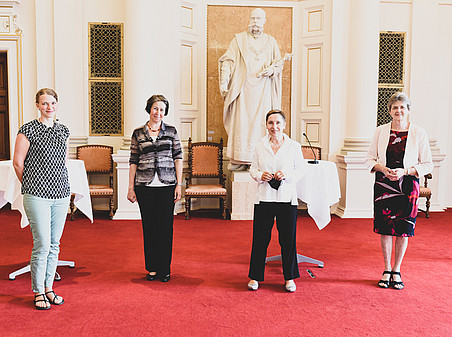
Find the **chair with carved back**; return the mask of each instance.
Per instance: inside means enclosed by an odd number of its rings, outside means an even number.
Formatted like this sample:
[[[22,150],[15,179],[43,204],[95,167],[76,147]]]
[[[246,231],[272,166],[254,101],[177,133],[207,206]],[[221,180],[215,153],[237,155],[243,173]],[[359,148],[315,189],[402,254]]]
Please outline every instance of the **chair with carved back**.
[[[426,198],[426,202],[425,206],[426,206],[425,210],[418,208],[418,210],[426,214],[426,218],[429,218],[430,214],[429,210],[430,206],[430,201],[432,194],[431,188],[428,187],[428,179],[432,179],[432,175],[431,173],[424,175],[424,186],[420,186],[420,191],[419,198],[424,197]]]
[[[88,177],[90,196],[92,198],[109,198],[109,216],[112,220],[114,213],[114,204],[113,200],[114,196],[113,181],[113,162],[112,157],[113,151],[113,147],[105,145],[83,145],[76,148],[76,159],[84,160],[85,167]],[[101,175],[108,175],[108,183],[105,183],[107,177],[102,177],[105,179],[104,183],[98,184],[92,183],[94,176],[99,176]],[[74,203],[74,196],[72,194],[70,203],[71,217],[72,221],[74,218],[74,212],[75,208]],[[101,177],[96,177],[96,179],[101,179]]]
[[[321,148],[316,146],[313,146],[311,151],[311,147],[307,145],[302,145],[302,152],[304,159],[314,159],[321,160]],[[315,153],[316,158],[314,158],[314,154]],[[314,152],[313,154],[313,150]]]
[[[199,142],[193,143],[190,137],[188,143],[188,172],[186,177],[185,200],[185,220],[189,219],[192,198],[219,198],[221,212],[223,219],[227,219],[226,210],[227,191],[225,187],[226,176],[223,173],[223,138],[219,143],[209,142]],[[204,178],[209,178],[211,182],[213,179],[218,180],[218,184],[200,184]]]

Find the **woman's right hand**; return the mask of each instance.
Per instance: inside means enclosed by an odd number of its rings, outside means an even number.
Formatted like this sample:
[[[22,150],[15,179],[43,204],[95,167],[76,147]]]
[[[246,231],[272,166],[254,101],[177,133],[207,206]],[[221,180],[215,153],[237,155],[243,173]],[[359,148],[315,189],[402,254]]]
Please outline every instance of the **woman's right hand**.
[[[266,171],[262,173],[261,180],[264,181],[270,181],[273,177],[274,176],[270,173]]]
[[[136,200],[136,195],[134,190],[132,189],[128,191],[127,198],[130,202],[134,203]]]
[[[391,169],[387,167],[383,167],[382,172],[389,180],[394,181],[398,180],[399,178],[396,172]]]

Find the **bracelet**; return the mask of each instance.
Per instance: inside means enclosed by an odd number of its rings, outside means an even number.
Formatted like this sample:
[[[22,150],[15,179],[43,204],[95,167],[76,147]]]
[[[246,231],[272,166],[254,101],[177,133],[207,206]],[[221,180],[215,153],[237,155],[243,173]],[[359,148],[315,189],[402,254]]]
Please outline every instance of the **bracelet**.
[[[176,183],[176,185],[181,186],[182,186],[182,183]]]

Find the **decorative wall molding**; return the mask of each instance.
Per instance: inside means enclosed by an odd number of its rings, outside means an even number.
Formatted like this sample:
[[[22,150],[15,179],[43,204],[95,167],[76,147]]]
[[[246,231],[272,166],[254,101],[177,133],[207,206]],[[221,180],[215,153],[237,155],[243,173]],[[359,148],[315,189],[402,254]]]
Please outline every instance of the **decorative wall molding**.
[[[12,8],[16,5],[21,3],[21,0],[0,0],[0,8]]]
[[[9,34],[16,35],[21,35],[22,33],[22,29],[18,26],[17,21],[17,14],[13,13],[10,13],[2,11],[2,6],[0,6],[0,35],[5,35],[3,34],[11,35]]]
[[[181,56],[181,69],[184,70],[180,72],[181,80],[181,97],[180,101],[181,105],[188,106],[193,106],[193,90],[194,76],[193,78],[194,70],[193,72],[194,64],[194,49],[193,44],[184,42],[180,44]]]
[[[321,99],[322,77],[322,46],[307,47],[307,57],[306,72],[307,76],[306,99],[306,107],[321,107]]]

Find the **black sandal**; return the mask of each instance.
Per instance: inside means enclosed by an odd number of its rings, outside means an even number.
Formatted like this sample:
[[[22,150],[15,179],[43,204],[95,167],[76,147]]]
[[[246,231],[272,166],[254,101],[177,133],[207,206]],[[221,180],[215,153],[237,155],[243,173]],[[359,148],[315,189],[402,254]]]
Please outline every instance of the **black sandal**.
[[[404,283],[400,281],[401,282],[392,281],[392,288],[398,290],[402,290],[404,287]],[[401,273],[399,272],[392,272],[392,275],[399,275],[401,278]],[[399,286],[400,287],[395,287],[395,286]]]
[[[51,291],[49,291],[45,293],[45,295],[50,303],[56,305],[62,305],[64,303],[64,299],[60,296],[56,294],[55,293],[53,290]],[[52,300],[46,295],[50,293],[53,293],[54,296]],[[56,302],[56,300],[59,296],[62,300],[61,302]]]
[[[36,309],[39,310],[48,310],[51,308],[50,303],[50,302],[46,296],[45,294],[35,294],[34,303]],[[42,307],[43,306],[39,306],[35,305],[39,302],[44,302],[46,303],[46,306]],[[36,298],[40,296],[42,296],[42,299],[38,299]],[[47,305],[48,302],[49,305]]]
[[[390,271],[385,271],[384,270],[383,275],[387,274],[391,275],[389,279],[390,280],[382,280],[382,279],[378,282],[378,286],[381,288],[389,288],[392,280],[392,272]]]

